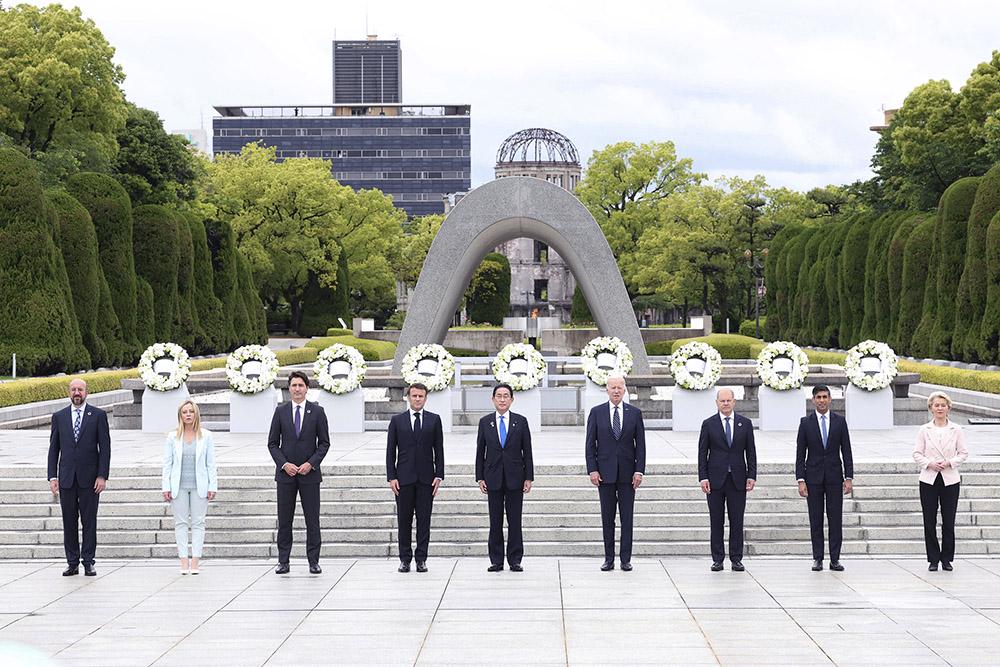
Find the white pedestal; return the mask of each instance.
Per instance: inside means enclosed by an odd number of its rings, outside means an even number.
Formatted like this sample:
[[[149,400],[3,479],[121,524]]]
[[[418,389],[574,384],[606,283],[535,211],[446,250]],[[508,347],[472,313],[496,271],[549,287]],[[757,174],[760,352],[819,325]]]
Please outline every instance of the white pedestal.
[[[364,433],[365,406],[363,389],[359,388],[345,394],[335,394],[325,391],[320,391],[317,400],[326,413],[330,433]]]
[[[275,408],[280,401],[281,395],[273,386],[255,394],[243,394],[230,390],[229,430],[233,433],[265,433],[269,431]]]
[[[442,423],[442,431],[449,434],[452,430],[453,418],[453,390],[450,386],[441,391],[433,392],[429,392],[427,398],[425,405],[425,409],[440,416]]]
[[[799,428],[800,418],[806,415],[806,399],[801,388],[781,391],[762,385],[758,389],[759,420],[758,429],[765,431],[795,431]]]
[[[718,412],[715,400],[717,387],[699,391],[686,390],[675,385],[673,389],[672,408],[672,430],[689,432],[700,431],[702,422],[707,418]]]
[[[525,417],[528,422],[530,430],[532,434],[538,433],[542,430],[541,409],[541,391],[540,386],[530,390],[516,392],[510,410]]]
[[[585,420],[594,406],[609,402],[609,397],[605,387],[598,385],[588,379],[585,382],[582,399],[582,403]],[[629,396],[627,390],[622,400],[629,404]],[[626,383],[626,389],[628,388]]]
[[[142,402],[142,432],[162,434],[172,430],[176,430],[178,423],[178,407],[191,396],[185,384],[178,388],[167,392],[156,391],[146,388],[143,393]]]
[[[892,429],[894,425],[893,404],[893,391],[891,387],[875,391],[867,391],[850,384],[845,389],[845,414],[850,430],[885,430]]]

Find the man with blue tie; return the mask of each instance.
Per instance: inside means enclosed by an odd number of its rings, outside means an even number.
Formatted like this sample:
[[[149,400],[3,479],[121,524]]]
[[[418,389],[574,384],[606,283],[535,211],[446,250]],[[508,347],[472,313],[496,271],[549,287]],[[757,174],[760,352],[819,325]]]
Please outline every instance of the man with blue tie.
[[[306,550],[310,573],[319,575],[322,571],[319,561],[321,546],[320,511],[320,486],[322,479],[320,465],[329,450],[330,442],[327,417],[322,407],[317,403],[306,400],[309,384],[308,376],[300,370],[289,373],[288,389],[291,400],[276,406],[268,438],[269,451],[276,465],[275,477],[277,489],[278,531],[277,536],[278,564],[274,572],[279,575],[290,573],[289,559],[293,541],[292,525],[294,520],[296,496],[300,499],[306,526],[307,543]]]
[[[628,572],[633,569],[631,564],[634,502],[636,492],[643,480],[646,456],[643,418],[640,410],[623,402],[626,390],[624,376],[613,375],[608,378],[606,388],[610,401],[593,407],[588,416],[586,428],[585,456],[591,483],[598,487],[601,509],[605,560],[601,567],[602,572],[614,570],[614,545],[616,512],[621,517],[620,553],[621,570]]]
[[[823,527],[824,508],[829,526],[830,570],[843,571],[844,567],[839,561],[842,542],[842,518],[843,496],[851,493],[853,481],[853,460],[848,427],[844,417],[830,410],[831,398],[829,388],[824,385],[815,385],[812,391],[812,401],[816,411],[801,419],[797,437],[796,473],[799,495],[806,498],[809,516],[813,559],[812,571],[821,571],[823,567],[824,546]]]
[[[440,416],[424,409],[427,396],[427,386],[415,382],[406,389],[406,396],[409,406],[407,410],[392,417],[388,426],[386,458],[387,480],[396,498],[400,565],[398,570],[403,573],[410,572],[410,563],[415,557],[417,573],[427,572],[426,560],[428,555],[432,505],[444,476],[443,429]],[[412,548],[413,515],[416,514],[416,551]]]
[[[700,486],[706,495],[710,513],[712,571],[722,571],[725,558],[724,525],[727,508],[730,527],[729,553],[733,571],[742,572],[745,568],[742,562],[744,542],[743,527],[747,493],[754,489],[757,470],[755,445],[752,421],[734,412],[735,398],[732,389],[722,388],[717,391],[716,401],[718,412],[702,422],[698,448],[698,466]]]
[[[503,571],[504,551],[503,521],[506,508],[509,537],[506,554],[508,563],[512,572],[522,572],[523,543],[522,530],[522,510],[524,494],[530,492],[533,476],[530,429],[526,417],[509,411],[513,400],[513,390],[510,385],[502,383],[493,387],[492,400],[496,409],[495,413],[484,416],[479,423],[475,469],[477,482],[482,493],[487,494],[490,523],[488,550],[491,564],[488,568],[489,573]]]
[[[52,418],[47,470],[51,492],[60,497],[64,535],[64,545],[68,566],[62,576],[78,575],[81,558],[86,576],[95,576],[96,530],[99,494],[105,489],[110,467],[110,431],[106,412],[86,403],[87,385],[83,379],[73,379],[68,387],[71,405],[54,413]],[[81,552],[78,520],[82,524],[83,544]]]

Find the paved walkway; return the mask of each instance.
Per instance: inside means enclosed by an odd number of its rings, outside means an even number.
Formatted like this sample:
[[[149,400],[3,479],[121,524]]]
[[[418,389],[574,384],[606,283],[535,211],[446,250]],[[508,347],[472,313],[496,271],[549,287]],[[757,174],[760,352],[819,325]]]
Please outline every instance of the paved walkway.
[[[328,560],[320,577],[309,576],[303,563],[294,563],[291,576],[274,576],[271,562],[206,562],[199,577],[181,576],[171,562],[100,562],[98,578],[61,578],[62,563],[0,562],[0,665],[14,666],[16,652],[30,665],[464,665],[583,665],[587,664],[782,665],[947,665],[996,664],[1000,649],[1000,560],[959,559],[953,572],[930,573],[918,559],[847,560],[845,573],[811,573],[807,559],[748,559],[746,573],[709,573],[707,559],[635,560],[635,571],[601,573],[596,559],[525,559],[525,573],[488,574],[485,558],[430,559],[428,573],[395,573],[395,562],[383,560]]]

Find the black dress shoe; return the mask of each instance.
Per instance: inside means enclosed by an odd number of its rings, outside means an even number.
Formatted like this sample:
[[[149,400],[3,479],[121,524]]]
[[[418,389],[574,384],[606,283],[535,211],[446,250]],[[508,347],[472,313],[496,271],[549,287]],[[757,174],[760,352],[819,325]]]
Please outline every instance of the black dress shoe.
[[[720,562],[713,562],[712,566],[711,567],[711,571],[715,572],[722,571],[723,569],[723,562],[719,561]]]
[[[934,562],[929,564],[928,569],[930,571],[938,571],[938,563]]]
[[[814,560],[812,566],[812,571],[822,571],[823,569],[823,561],[821,560]]]
[[[624,571],[629,572],[627,571],[632,571],[633,568],[630,562],[624,562],[622,563],[621,564],[621,570]]]
[[[732,571],[741,572],[745,571],[745,567],[741,561],[736,561],[732,563],[731,568]]]
[[[605,561],[601,566],[600,570],[605,572],[610,571],[614,569],[614,561]]]
[[[288,574],[290,570],[290,567],[288,563],[279,563],[276,567],[274,572],[279,575],[284,574]]]
[[[410,568],[410,563],[406,562],[401,562],[398,569],[398,572],[402,573],[406,573],[410,572],[411,566]]]
[[[830,570],[840,572],[844,571],[844,566],[837,560],[831,560],[830,566]]]
[[[322,573],[322,568],[318,563],[314,563],[309,565],[309,570],[310,574],[318,575]]]
[[[504,569],[503,565],[490,565],[487,570],[489,572],[499,572],[503,570]]]
[[[79,574],[79,566],[70,566],[62,572],[62,576],[74,576]]]
[[[426,573],[428,570],[425,561],[416,561],[416,571],[419,573]]]
[[[509,569],[513,572],[523,572],[523,567],[519,564],[512,564]]]
[[[84,564],[84,572],[85,576],[96,576],[97,574],[96,570],[93,564]]]
[[[942,562],[942,569],[946,571],[952,571],[953,569],[951,562]]]

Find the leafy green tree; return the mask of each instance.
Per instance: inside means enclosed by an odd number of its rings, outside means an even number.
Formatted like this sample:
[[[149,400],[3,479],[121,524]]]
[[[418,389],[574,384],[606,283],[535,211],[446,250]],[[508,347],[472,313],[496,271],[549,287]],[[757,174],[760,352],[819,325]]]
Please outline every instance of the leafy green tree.
[[[768,315],[763,334],[766,340],[775,340],[785,337],[788,325],[789,310],[788,303],[788,287],[786,279],[786,264],[784,252],[784,246],[794,238],[802,229],[801,224],[790,224],[779,231],[771,241],[768,255],[765,262],[765,283],[767,290],[765,298],[766,308]]]
[[[336,288],[322,287],[315,276],[311,275],[302,300],[302,315],[297,331],[300,336],[312,337],[325,335],[327,330],[332,327],[341,327],[338,318],[343,318],[346,323],[351,323],[350,300],[350,280],[346,256],[343,252],[338,259],[338,274]]]
[[[266,319],[263,305],[260,299],[249,263],[243,256],[237,253],[236,258],[237,263],[238,295],[243,307],[237,312],[246,314],[246,323],[243,336],[241,336],[240,344],[247,344],[252,343],[263,344],[267,342],[267,334]]]
[[[880,323],[885,322],[882,328],[887,330],[888,312],[887,256],[888,248],[897,223],[908,214],[896,212],[872,219],[870,215],[870,233],[866,258],[864,280],[864,312],[858,334],[859,340],[872,339],[884,340],[884,333],[879,335]]]
[[[965,264],[968,220],[973,206],[980,177],[967,177],[954,182],[943,195],[940,207],[941,221],[936,230],[937,265],[935,290],[937,299],[936,317],[931,333],[931,353],[937,358],[950,358],[956,319],[956,296]]]
[[[934,231],[938,223],[937,216],[929,215],[914,227],[912,233],[905,241],[901,283],[899,313],[893,347],[898,353],[920,356],[924,355],[924,345],[918,337],[919,329],[925,308],[936,303],[931,290],[926,289],[933,282],[928,278],[932,268]]]
[[[136,333],[142,350],[158,341],[156,333],[153,289],[143,277],[136,277],[136,295],[138,319],[136,325]]]
[[[494,252],[486,255],[474,274],[465,295],[468,317],[474,323],[501,325],[510,308],[511,269],[507,256]]]
[[[838,336],[839,344],[844,347],[850,347],[861,341],[860,333],[864,315],[865,289],[865,270],[869,237],[871,230],[867,215],[849,216],[849,230],[846,235],[841,260],[841,270],[839,278],[840,306],[840,318]]]
[[[175,334],[174,325],[178,294],[178,266],[180,259],[177,222],[173,212],[161,205],[142,205],[134,210],[134,224],[135,228],[134,249],[136,272],[149,283],[153,294],[155,342],[170,342]]]
[[[986,259],[987,302],[984,311],[980,332],[980,342],[979,355],[983,362],[994,364],[1000,362],[1000,297],[1000,211],[993,218],[987,230]]]
[[[173,341],[190,351],[195,350],[196,341],[205,339],[198,320],[195,299],[194,249],[191,231],[186,218],[181,212],[171,211],[174,218],[177,230],[178,257],[177,272],[177,298],[173,326]]]
[[[824,237],[823,230],[818,227],[809,227],[804,233],[806,240],[804,250],[804,258],[799,270],[796,290],[798,297],[799,319],[800,325],[798,341],[803,344],[818,344],[820,336],[818,332],[812,328],[812,322],[811,313],[818,309],[818,299],[819,293],[813,291],[813,276],[819,273],[818,269],[819,253]]]
[[[903,289],[910,289],[903,281],[906,243],[918,225],[924,222],[928,216],[921,214],[910,213],[905,218],[896,228],[889,245],[886,271],[889,302],[889,318],[885,334],[878,336],[898,352],[902,351],[898,336],[901,304],[903,296]]]
[[[582,290],[577,284],[573,294],[571,310],[571,322],[575,324],[594,323],[594,318]]]
[[[240,345],[238,341],[236,323],[239,316],[238,312],[242,307],[243,313],[241,326],[246,327],[245,303],[237,297],[238,280],[237,267],[237,253],[234,236],[230,224],[220,220],[210,219],[205,221],[206,234],[212,262],[214,291],[222,306],[221,311],[224,318],[224,330],[219,332],[219,338],[223,343],[223,350],[231,351]]]
[[[172,204],[182,200],[193,200],[195,193],[194,184],[197,177],[199,164],[184,138],[166,132],[161,119],[156,112],[129,104],[126,122],[116,135],[119,150],[111,165],[112,174],[124,187],[134,204]]]
[[[225,335],[226,330],[231,324],[222,310],[222,303],[214,293],[214,277],[211,252],[208,243],[205,225],[199,214],[189,211],[182,214],[186,221],[192,237],[194,285],[194,304],[199,326],[192,354],[206,354],[212,352],[228,351],[228,342]]]
[[[404,236],[400,241],[401,249],[399,258],[396,263],[395,278],[410,287],[415,287],[424,262],[435,237],[440,229],[444,219],[444,215],[428,215],[416,218],[404,224]]]
[[[981,345],[981,323],[986,306],[988,289],[986,259],[988,227],[992,219],[1000,209],[1000,164],[996,164],[983,176],[977,188],[974,202],[968,220],[965,262],[959,283],[955,311],[955,325],[952,341],[952,357],[972,362],[980,360],[983,349]]]
[[[122,69],[112,61],[114,51],[92,20],[84,19],[79,8],[68,9],[56,4],[40,7],[21,4],[0,12],[0,135],[6,135],[13,144],[38,161],[53,182],[82,169],[105,168],[117,150],[115,134],[125,121],[126,109],[120,85],[125,78]]]
[[[840,336],[841,310],[842,297],[841,288],[841,275],[843,271],[843,256],[846,239],[852,227],[851,217],[847,217],[835,225],[831,231],[830,253],[826,260],[824,282],[826,290],[828,307],[827,326],[823,333],[822,338],[830,346],[843,346]]]

